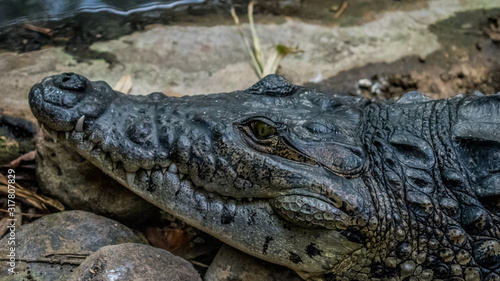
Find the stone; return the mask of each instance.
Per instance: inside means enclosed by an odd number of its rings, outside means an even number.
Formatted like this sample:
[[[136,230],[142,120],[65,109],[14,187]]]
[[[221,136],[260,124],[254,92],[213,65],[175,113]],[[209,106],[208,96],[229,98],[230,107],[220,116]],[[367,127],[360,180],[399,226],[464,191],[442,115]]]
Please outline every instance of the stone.
[[[108,217],[127,224],[139,224],[146,218],[152,217],[159,209],[120,185],[88,161],[75,152],[58,143],[54,143],[51,136],[43,128],[37,136],[37,174],[42,192],[47,195],[58,200],[70,209],[79,209]]]
[[[204,277],[204,281],[244,281],[248,280],[271,281],[298,281],[302,280],[293,270],[277,265],[269,263],[246,254],[238,250],[227,245],[223,245],[217,254],[214,260],[208,269]]]
[[[172,254],[165,250],[142,244],[132,243],[123,243],[125,244],[107,246],[103,247],[91,255],[76,269],[68,280],[71,281],[84,281],[88,280],[99,281],[109,281],[118,280],[122,281],[149,280],[192,281],[201,281],[199,274],[190,263],[183,259]]]
[[[121,224],[109,219],[84,211],[66,211],[45,216],[29,224],[23,225],[15,230],[15,243],[9,246],[15,248],[14,252],[16,256],[15,275],[9,275],[7,270],[0,270],[0,281],[17,281],[26,280],[49,281],[66,281],[71,274],[86,257],[104,246],[130,242],[135,243],[147,243],[144,239],[136,235],[132,230]],[[0,248],[1,257],[7,257],[9,249],[5,246]],[[0,245],[7,245],[8,235],[0,241]]]

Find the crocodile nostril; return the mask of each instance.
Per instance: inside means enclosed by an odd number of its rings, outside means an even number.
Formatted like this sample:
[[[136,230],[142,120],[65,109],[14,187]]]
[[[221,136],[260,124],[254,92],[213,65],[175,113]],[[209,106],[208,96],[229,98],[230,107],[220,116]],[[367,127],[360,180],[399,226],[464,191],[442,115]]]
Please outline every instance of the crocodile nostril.
[[[56,86],[62,89],[76,91],[83,91],[87,88],[86,78],[80,75],[73,73],[62,73],[55,81],[55,86]]]

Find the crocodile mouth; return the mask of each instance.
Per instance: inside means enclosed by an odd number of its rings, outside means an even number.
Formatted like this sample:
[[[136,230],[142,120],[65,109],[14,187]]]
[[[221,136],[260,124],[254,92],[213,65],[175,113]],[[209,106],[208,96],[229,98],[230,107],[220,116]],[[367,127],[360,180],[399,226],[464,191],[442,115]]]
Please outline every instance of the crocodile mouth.
[[[237,200],[239,202],[251,202],[255,199],[269,199],[272,197],[236,197],[227,195],[223,195],[208,186],[196,186],[190,178],[189,174],[183,173],[177,168],[177,164],[171,161],[165,161],[161,164],[156,164],[152,169],[148,169],[140,167],[135,172],[128,171],[122,161],[118,160],[114,161],[111,153],[105,150],[99,142],[92,142],[90,135],[83,131],[83,126],[85,117],[83,115],[77,122],[74,129],[70,131],[59,131],[51,129],[44,123],[39,122],[40,129],[44,131],[45,139],[57,143],[61,143],[74,149],[80,154],[84,156],[93,164],[114,178],[122,184],[131,189],[137,184],[136,180],[147,183],[146,191],[153,192],[159,188],[162,182],[157,179],[162,178],[180,182],[183,186],[189,186],[198,193],[203,195],[208,199],[212,199],[217,198],[224,201],[231,199]]]
[[[41,122],[39,126],[49,134],[48,139],[56,142],[60,142],[74,148],[77,152],[85,156],[92,163],[124,185],[133,190],[139,186],[147,192],[152,193],[161,188],[164,180],[179,183],[178,187],[192,190],[199,202],[206,201],[227,202],[231,200],[243,205],[259,200],[265,200],[265,204],[270,204],[273,208],[283,219],[300,227],[309,228],[323,228],[341,231],[345,230],[356,221],[342,210],[342,202],[334,202],[322,195],[298,188],[285,190],[278,194],[265,197],[240,197],[221,194],[207,186],[196,186],[188,174],[179,171],[177,164],[171,161],[164,162],[161,166],[157,163],[152,169],[140,168],[133,172],[127,171],[121,161],[114,161],[110,152],[103,149],[100,143],[92,141],[90,135],[86,136],[83,129],[84,116],[77,121],[74,131],[60,131],[52,130]]]
[[[255,199],[272,199],[281,196],[300,196],[309,197],[324,201],[338,206],[339,202],[335,202],[320,194],[307,191],[301,188],[283,190],[278,194],[266,196],[243,197],[221,194],[208,186],[202,186],[194,185],[190,178],[189,174],[183,173],[177,168],[177,164],[171,161],[164,161],[160,164],[156,164],[150,169],[140,167],[132,171],[126,168],[122,161],[114,159],[111,152],[106,150],[99,142],[95,142],[91,140],[91,134],[84,132],[83,127],[85,116],[82,116],[77,122],[73,130],[69,131],[58,131],[50,128],[45,124],[39,121],[39,126],[46,136],[45,140],[49,140],[57,143],[61,143],[74,148],[78,152],[83,155],[87,156],[92,163],[105,171],[110,171],[115,174],[120,171],[122,175],[120,182],[131,189],[134,185],[137,175],[144,174],[151,178],[157,173],[164,175],[177,175],[180,181],[185,181],[189,182],[196,188],[205,191],[208,198],[213,198],[219,196],[224,199],[232,198],[239,201],[251,201]],[[156,186],[152,185],[147,191],[154,191]]]

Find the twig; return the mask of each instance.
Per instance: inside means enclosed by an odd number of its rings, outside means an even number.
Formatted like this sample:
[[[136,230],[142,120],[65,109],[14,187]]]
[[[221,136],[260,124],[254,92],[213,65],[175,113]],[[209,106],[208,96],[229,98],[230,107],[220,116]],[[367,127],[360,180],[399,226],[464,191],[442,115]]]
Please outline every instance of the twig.
[[[80,261],[64,260],[56,260],[49,258],[37,258],[33,259],[25,258],[16,258],[16,261],[20,261],[28,263],[40,263],[59,264],[63,265],[61,264],[79,265],[83,262],[84,258],[83,259],[82,257]],[[5,258],[0,258],[0,261],[9,261],[9,259]]]
[[[14,214],[19,214],[24,216],[33,217],[42,217],[46,215],[44,214],[34,214],[19,212],[21,213],[14,212]],[[4,209],[0,209],[0,212],[7,213],[12,213],[10,212],[9,211]],[[1,221],[0,223],[1,225]]]
[[[45,28],[37,26],[30,24],[25,24],[24,27],[33,31],[34,31],[48,35],[51,35],[52,31],[51,29],[47,28]]]
[[[62,256],[66,258],[87,259],[86,258],[91,254],[84,254],[66,253],[50,253],[52,254],[47,254],[43,256],[46,257],[50,257],[54,258],[55,257]]]
[[[335,13],[334,18],[336,19],[340,18],[341,14],[342,15],[348,4],[347,1],[344,1],[341,6],[339,10]]]
[[[209,266],[200,262],[199,262],[193,260],[189,260],[189,262],[193,264],[204,268],[208,268]]]

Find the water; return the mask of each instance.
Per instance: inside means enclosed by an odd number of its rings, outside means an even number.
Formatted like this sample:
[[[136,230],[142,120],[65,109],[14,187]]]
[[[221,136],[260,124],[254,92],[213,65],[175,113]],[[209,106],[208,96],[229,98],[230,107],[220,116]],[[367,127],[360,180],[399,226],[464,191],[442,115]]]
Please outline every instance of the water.
[[[128,16],[135,13],[145,13],[152,11],[171,9],[180,5],[193,4],[202,4],[206,0],[185,0],[171,1],[165,0],[161,1],[135,0],[74,0],[70,1],[58,0],[5,0],[0,2],[0,28],[17,24],[28,21],[52,21],[59,20],[71,17],[81,13],[97,13],[104,12],[124,16]]]

